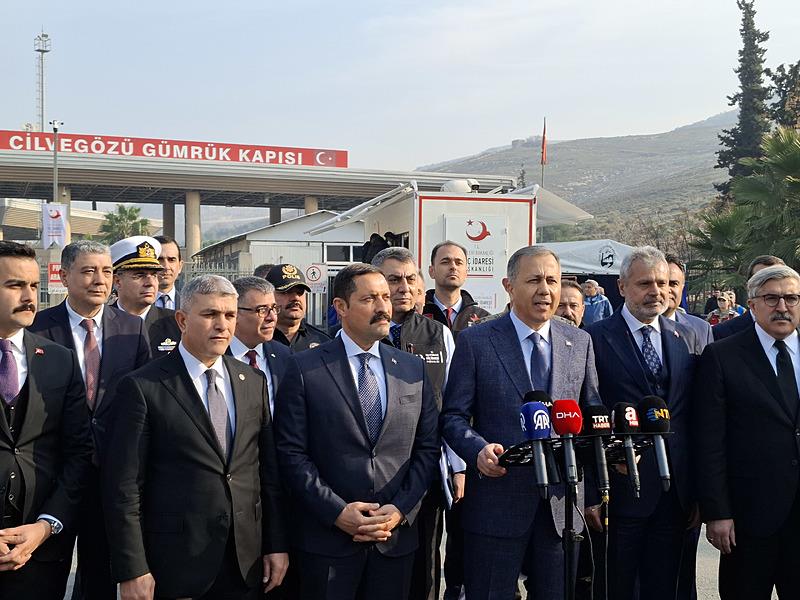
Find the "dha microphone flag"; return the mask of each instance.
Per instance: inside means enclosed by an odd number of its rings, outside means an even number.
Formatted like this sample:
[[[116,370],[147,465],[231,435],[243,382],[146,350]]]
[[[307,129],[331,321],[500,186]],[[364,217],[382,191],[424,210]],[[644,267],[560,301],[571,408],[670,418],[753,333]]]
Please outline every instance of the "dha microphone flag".
[[[653,434],[653,441],[660,477],[662,481],[662,489],[669,492],[671,480],[665,442],[662,434],[670,432],[670,413],[663,399],[657,396],[652,395],[644,397],[638,407],[642,422],[641,428],[643,432]]]
[[[598,487],[605,499],[607,500],[607,496],[610,490],[610,483],[604,445],[601,436],[611,436],[611,418],[610,411],[603,405],[587,405],[585,409],[583,417],[583,434],[592,437],[598,478]]]
[[[626,456],[626,463],[629,479],[633,489],[635,497],[639,498],[640,492],[640,483],[632,437],[631,436],[640,432],[639,418],[636,409],[633,404],[620,402],[614,405],[612,412],[612,417],[614,433],[623,438],[623,442]]]
[[[582,424],[582,414],[578,403],[572,399],[561,399],[554,401],[551,411],[551,416],[554,430],[562,437],[565,461],[566,479],[569,484],[574,485],[578,483],[578,477],[573,438],[581,432]]]
[[[549,496],[548,487],[549,483],[543,445],[550,438],[551,428],[549,412],[547,408],[542,402],[530,401],[522,405],[520,409],[520,424],[526,439],[531,441],[531,445],[534,469],[534,480],[540,491],[540,495],[546,500]],[[526,399],[533,393],[527,392]]]

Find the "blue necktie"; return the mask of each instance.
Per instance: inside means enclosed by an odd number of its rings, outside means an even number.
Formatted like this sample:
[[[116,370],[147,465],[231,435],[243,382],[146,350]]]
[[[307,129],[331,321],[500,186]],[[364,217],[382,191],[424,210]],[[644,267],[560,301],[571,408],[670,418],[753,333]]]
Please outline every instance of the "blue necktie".
[[[383,417],[379,389],[379,385],[375,376],[368,364],[373,355],[369,353],[362,353],[357,355],[361,363],[358,376],[358,394],[366,422],[371,443],[374,445],[378,438],[382,424]]]
[[[548,391],[550,375],[550,357],[547,343],[538,332],[533,332],[527,338],[531,340],[533,347],[530,362],[530,368],[531,382],[533,390]]]
[[[661,377],[662,365],[654,346],[650,338],[650,334],[655,330],[651,325],[645,325],[638,330],[642,333],[643,342],[642,345],[642,353],[646,363],[653,376],[657,378]]]
[[[397,349],[401,349],[401,342],[400,338],[402,325],[398,324],[394,324],[390,326],[390,336],[392,340],[392,343]]]

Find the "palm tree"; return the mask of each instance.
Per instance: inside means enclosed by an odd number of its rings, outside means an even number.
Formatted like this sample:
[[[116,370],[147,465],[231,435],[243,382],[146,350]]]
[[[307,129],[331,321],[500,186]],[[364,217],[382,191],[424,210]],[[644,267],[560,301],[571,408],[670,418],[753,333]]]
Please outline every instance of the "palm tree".
[[[101,240],[109,244],[134,235],[147,235],[149,226],[149,220],[145,218],[140,218],[140,213],[141,209],[138,207],[118,204],[115,212],[106,213],[104,220],[100,227]]]
[[[742,159],[742,163],[752,169],[752,175],[734,178],[731,188],[738,204],[750,212],[742,238],[751,255],[770,254],[782,257],[788,264],[797,265],[800,260],[800,132],[791,128],[779,128],[765,138],[762,145],[763,157]]]

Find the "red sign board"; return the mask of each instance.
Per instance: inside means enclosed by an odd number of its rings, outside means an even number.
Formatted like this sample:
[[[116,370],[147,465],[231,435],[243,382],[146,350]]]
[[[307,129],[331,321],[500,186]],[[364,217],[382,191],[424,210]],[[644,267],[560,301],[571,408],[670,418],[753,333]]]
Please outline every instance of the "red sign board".
[[[317,167],[348,167],[348,152],[343,150],[298,148],[294,147],[261,146],[210,142],[204,142],[61,133],[58,137],[58,153],[69,154],[138,157],[254,164],[266,164]],[[53,133],[0,130],[0,150],[44,152],[53,153]]]

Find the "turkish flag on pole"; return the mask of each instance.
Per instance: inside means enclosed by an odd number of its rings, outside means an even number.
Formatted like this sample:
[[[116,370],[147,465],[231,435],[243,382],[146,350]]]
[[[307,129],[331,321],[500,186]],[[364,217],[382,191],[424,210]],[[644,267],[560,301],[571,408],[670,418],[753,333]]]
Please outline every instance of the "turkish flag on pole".
[[[546,129],[546,116],[544,122],[542,138],[541,147],[541,165],[547,165],[547,152]]]

